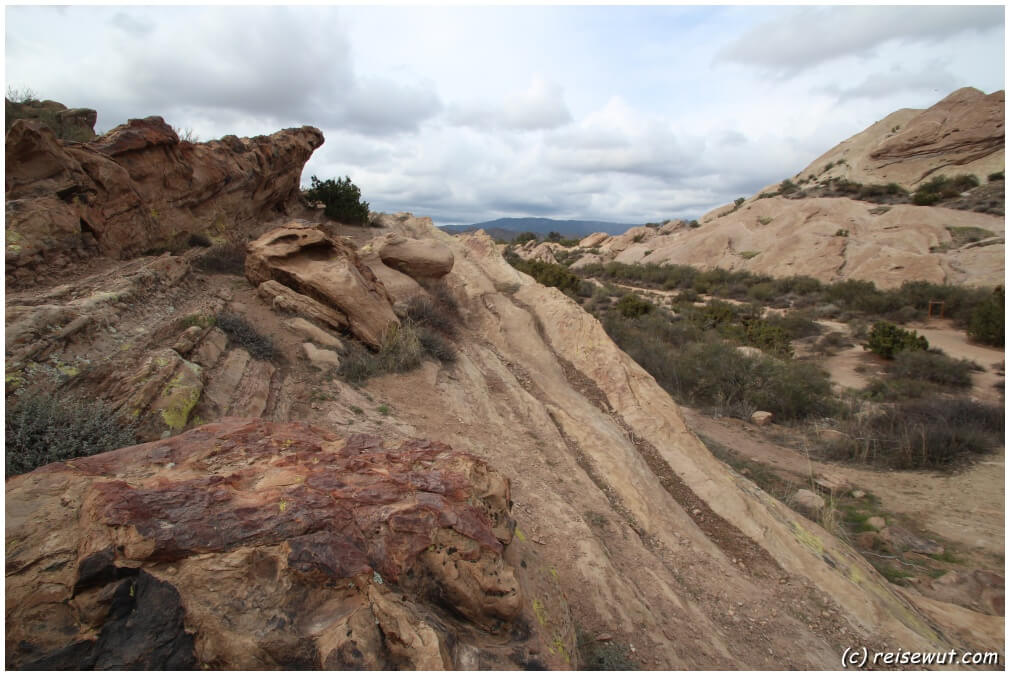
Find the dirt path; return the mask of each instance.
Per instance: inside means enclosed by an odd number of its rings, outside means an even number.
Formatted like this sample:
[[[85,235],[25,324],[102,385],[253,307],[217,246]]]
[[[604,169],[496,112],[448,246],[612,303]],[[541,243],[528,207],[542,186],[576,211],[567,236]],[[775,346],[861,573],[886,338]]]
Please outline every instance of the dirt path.
[[[718,442],[744,458],[767,466],[796,480],[797,488],[810,487],[813,475],[824,474],[843,477],[853,486],[869,492],[878,498],[884,511],[905,516],[927,530],[968,550],[980,550],[989,557],[1003,557],[1005,545],[1004,517],[1005,511],[1004,479],[1005,453],[1004,448],[962,472],[950,475],[924,471],[876,471],[814,460],[804,453],[768,440],[765,433],[749,423],[731,418],[712,419],[688,408],[683,409],[688,426],[696,433]]]

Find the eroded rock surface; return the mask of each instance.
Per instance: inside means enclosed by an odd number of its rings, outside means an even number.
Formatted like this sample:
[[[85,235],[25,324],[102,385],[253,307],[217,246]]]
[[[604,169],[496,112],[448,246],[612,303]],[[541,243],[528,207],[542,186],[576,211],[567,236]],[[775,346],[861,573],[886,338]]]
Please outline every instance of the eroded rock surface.
[[[17,119],[6,134],[6,254],[8,263],[30,266],[64,253],[93,249],[112,257],[129,257],[142,252],[183,242],[192,234],[238,227],[285,212],[299,198],[299,180],[303,165],[324,140],[320,131],[312,127],[283,130],[269,136],[241,139],[231,136],[205,143],[183,143],[161,117],[149,117],[119,126],[86,144],[61,142],[40,120]]]
[[[254,285],[274,281],[316,301],[325,307],[336,309],[347,318],[346,327],[364,342],[377,347],[388,326],[400,323],[392,309],[392,299],[372,271],[359,260],[355,245],[328,236],[318,228],[304,223],[292,222],[268,232],[250,244],[245,266],[246,277]]]
[[[512,540],[509,482],[479,459],[435,442],[408,440],[388,449],[379,438],[361,434],[344,438],[307,424],[231,419],[164,440],[42,468],[7,481],[6,657],[13,668],[415,668],[565,666],[557,650],[548,649],[536,618],[546,612],[540,600],[535,612],[505,551]],[[570,653],[573,640],[570,621],[566,631],[549,638]]]

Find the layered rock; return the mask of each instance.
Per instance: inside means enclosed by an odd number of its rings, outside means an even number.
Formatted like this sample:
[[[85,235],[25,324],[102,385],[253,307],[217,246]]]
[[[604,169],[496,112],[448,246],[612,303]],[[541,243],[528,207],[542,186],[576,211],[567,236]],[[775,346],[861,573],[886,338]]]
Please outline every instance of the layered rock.
[[[519,583],[522,576],[504,554],[512,539],[509,482],[477,458],[434,442],[408,440],[388,450],[378,438],[358,434],[343,438],[310,425],[230,419],[165,440],[49,466],[7,481],[6,657],[12,668],[328,668],[515,668],[532,665],[565,666],[556,648],[573,651],[572,625],[548,646],[535,618],[558,607],[533,606]]]
[[[338,323],[367,344],[378,347],[387,328],[399,322],[393,311],[391,297],[372,271],[360,261],[355,247],[348,242],[330,237],[314,226],[298,222],[292,222],[268,232],[249,244],[245,267],[246,277],[253,285],[260,286],[275,282],[265,293],[274,298],[284,293],[276,289],[277,284],[320,304],[322,309],[311,303],[300,303],[313,311],[305,310],[313,319],[322,320],[327,314],[326,309],[339,312],[326,323]]]
[[[47,125],[59,138],[72,141],[83,142],[93,139],[95,135],[94,126],[97,120],[97,111],[86,108],[70,108],[58,102],[49,100],[42,101],[32,100],[17,102],[5,98],[5,131],[10,128],[17,119],[37,119]]]
[[[376,247],[379,257],[386,266],[403,273],[415,279],[440,278],[452,271],[454,260],[453,255],[448,246],[432,240],[420,240],[396,234],[391,234],[383,237]]]
[[[316,128],[286,129],[269,136],[241,139],[231,136],[205,143],[181,142],[175,132],[158,116],[129,122],[86,144],[60,142],[52,130],[38,120],[17,120],[6,134],[6,252],[8,264],[29,265],[57,253],[93,247],[110,257],[125,257],[186,241],[193,233],[222,233],[287,211],[298,200],[301,169],[324,138]]]

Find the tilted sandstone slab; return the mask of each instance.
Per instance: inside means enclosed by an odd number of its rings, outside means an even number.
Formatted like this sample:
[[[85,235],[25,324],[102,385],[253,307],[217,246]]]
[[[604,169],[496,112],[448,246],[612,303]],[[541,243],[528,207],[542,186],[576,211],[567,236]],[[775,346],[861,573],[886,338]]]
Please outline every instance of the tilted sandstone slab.
[[[408,238],[395,233],[384,236],[376,247],[381,259],[384,264],[413,278],[441,278],[452,270],[454,260],[453,253],[449,247],[437,241]]]
[[[122,125],[87,144],[62,142],[39,120],[18,120],[7,130],[6,149],[6,251],[8,263],[27,264],[35,258],[94,244],[106,256],[125,257],[186,240],[192,234],[216,228],[239,227],[286,211],[299,197],[299,179],[304,164],[324,140],[320,131],[312,127],[282,130],[270,136],[241,139],[231,136],[205,143],[182,142],[161,117],[149,117]]]
[[[509,481],[475,457],[435,442],[408,440],[390,450],[378,438],[357,434],[344,438],[306,424],[230,418],[165,440],[44,467],[7,481],[6,658],[14,668],[416,668],[565,666],[557,647],[573,651],[571,623],[558,636],[543,638],[535,617],[558,607],[533,606],[518,582],[526,576],[504,557],[513,534]]]
[[[376,347],[381,343],[382,335],[391,324],[398,324],[389,294],[370,269],[360,261],[354,246],[347,242],[330,237],[313,225],[292,222],[268,232],[249,244],[245,267],[246,278],[255,286],[273,280],[328,307],[335,308],[347,317],[347,328],[363,342]]]

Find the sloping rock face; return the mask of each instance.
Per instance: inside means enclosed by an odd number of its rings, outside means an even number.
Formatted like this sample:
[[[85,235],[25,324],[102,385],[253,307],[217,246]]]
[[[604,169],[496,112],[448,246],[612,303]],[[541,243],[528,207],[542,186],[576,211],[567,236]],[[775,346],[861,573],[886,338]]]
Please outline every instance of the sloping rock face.
[[[328,236],[316,227],[301,222],[292,222],[268,232],[249,244],[245,267],[246,277],[255,286],[274,281],[329,308],[339,311],[346,319],[344,326],[365,343],[378,347],[387,328],[400,322],[392,310],[392,299],[372,271],[359,260],[355,245]]]
[[[93,139],[95,135],[94,126],[97,120],[97,111],[85,108],[70,109],[61,103],[49,100],[43,101],[36,100],[17,102],[5,99],[5,131],[10,129],[16,120],[24,118],[41,120],[62,139],[83,142]]]
[[[775,276],[808,275],[825,282],[856,279],[872,280],[881,288],[900,286],[904,281],[921,280],[937,283],[992,286],[1004,283],[1005,225],[1003,216],[949,208],[918,206],[910,204],[881,205],[845,197],[759,198],[760,194],[777,192],[778,184],[766,187],[740,205],[724,205],[702,216],[700,228],[660,228],[654,235],[635,227],[623,235],[591,241],[600,249],[598,256],[586,253],[576,266],[593,262],[664,263],[743,270]],[[927,110],[899,110],[821,155],[792,179],[805,187],[839,178],[864,184],[896,183],[910,191],[937,175],[974,174],[984,185],[989,175],[1003,170],[1005,164],[1004,91],[986,95],[974,88],[959,89]],[[992,233],[979,242],[954,248],[952,233],[962,227]]]
[[[533,608],[507,551],[513,536],[509,482],[475,457],[432,442],[409,440],[390,450],[375,436],[342,437],[306,424],[230,419],[161,441],[49,466],[7,481],[6,660],[13,668],[225,668],[423,669],[564,666],[544,640]],[[574,639],[570,623],[551,640],[571,652]]]
[[[86,144],[60,142],[52,130],[37,120],[18,120],[8,129],[6,141],[6,258],[9,265],[30,266],[69,252],[82,253],[90,247],[109,257],[129,257],[148,250],[176,245],[195,233],[220,233],[287,212],[298,197],[301,170],[313,151],[323,143],[323,134],[311,126],[243,140],[233,136],[205,143],[181,142],[171,127],[158,116],[129,122]]]

